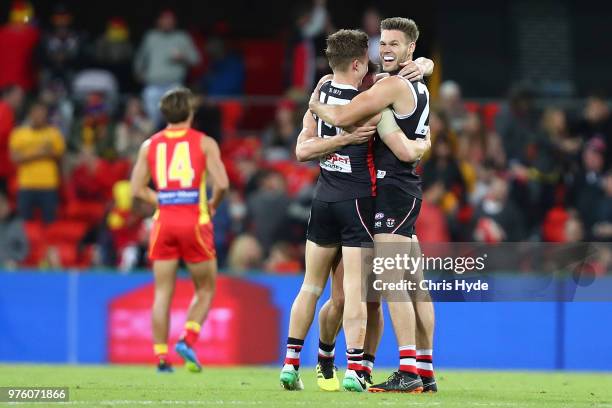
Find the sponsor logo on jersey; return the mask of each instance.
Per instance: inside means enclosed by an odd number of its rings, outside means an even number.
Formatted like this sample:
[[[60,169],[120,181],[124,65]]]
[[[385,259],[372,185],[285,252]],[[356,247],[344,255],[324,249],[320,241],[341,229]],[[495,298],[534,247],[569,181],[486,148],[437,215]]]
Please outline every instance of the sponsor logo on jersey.
[[[386,226],[390,228],[392,228],[395,224],[395,219],[393,218],[387,218],[386,222]]]
[[[377,179],[381,179],[385,177],[386,175],[386,171],[380,170],[378,170],[377,173]]]
[[[382,221],[376,221],[374,227],[377,228],[381,228],[382,226]]]
[[[187,189],[185,190],[164,190],[158,192],[158,199],[159,205],[172,205],[191,204],[195,204],[199,203],[199,189]]]
[[[352,173],[351,163],[349,155],[341,155],[337,153],[333,153],[328,155],[324,158],[320,160],[320,167],[325,170],[330,171],[345,173]]]
[[[380,220],[384,218],[384,213],[380,212],[379,212],[375,214],[375,220]]]

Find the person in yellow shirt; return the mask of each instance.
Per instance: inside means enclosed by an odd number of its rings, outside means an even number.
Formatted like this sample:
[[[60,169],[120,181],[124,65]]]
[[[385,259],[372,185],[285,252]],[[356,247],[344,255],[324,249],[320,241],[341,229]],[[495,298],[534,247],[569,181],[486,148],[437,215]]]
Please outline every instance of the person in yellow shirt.
[[[12,132],[9,141],[10,157],[17,167],[17,178],[18,190],[17,205],[19,214],[26,220],[34,219],[34,211],[40,208],[44,223],[54,222],[59,199],[58,191],[60,183],[60,175],[59,162],[65,150],[64,140],[58,128],[48,124],[48,110],[45,104],[37,102],[31,106],[28,115],[28,123]]]

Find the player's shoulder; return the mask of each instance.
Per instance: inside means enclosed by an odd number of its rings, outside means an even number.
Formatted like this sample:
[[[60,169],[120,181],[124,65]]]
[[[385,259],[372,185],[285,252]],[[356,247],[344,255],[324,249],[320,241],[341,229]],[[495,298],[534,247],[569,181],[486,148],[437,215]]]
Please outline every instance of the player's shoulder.
[[[410,83],[398,75],[391,75],[393,76],[388,76],[381,79],[376,82],[370,89],[373,89],[379,92],[385,90],[395,92],[403,86]]]

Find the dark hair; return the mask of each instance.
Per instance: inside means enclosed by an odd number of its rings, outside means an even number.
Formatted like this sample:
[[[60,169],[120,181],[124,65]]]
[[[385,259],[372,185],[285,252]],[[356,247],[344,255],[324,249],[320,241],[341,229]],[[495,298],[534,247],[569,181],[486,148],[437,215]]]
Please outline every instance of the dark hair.
[[[159,106],[160,106],[160,110],[167,123],[178,123],[186,121],[189,117],[193,110],[192,103],[192,94],[189,89],[182,87],[178,87],[166,92],[161,99]]]
[[[391,17],[393,18],[388,18],[381,21],[381,30],[397,30],[403,32],[409,42],[417,42],[419,35],[419,31],[418,27],[415,22],[411,19],[399,17]]]
[[[348,66],[353,60],[362,58],[367,54],[368,46],[368,36],[362,30],[348,30],[342,29],[327,37],[327,46],[325,52],[332,70],[346,70]]]

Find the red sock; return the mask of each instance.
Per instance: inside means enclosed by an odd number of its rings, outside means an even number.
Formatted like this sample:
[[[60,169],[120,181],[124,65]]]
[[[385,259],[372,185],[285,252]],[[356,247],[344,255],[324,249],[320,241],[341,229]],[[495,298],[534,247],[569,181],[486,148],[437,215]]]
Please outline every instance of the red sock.
[[[180,338],[182,340],[190,347],[194,346],[198,339],[201,328],[201,326],[199,323],[192,321],[186,321],[185,326]]]

